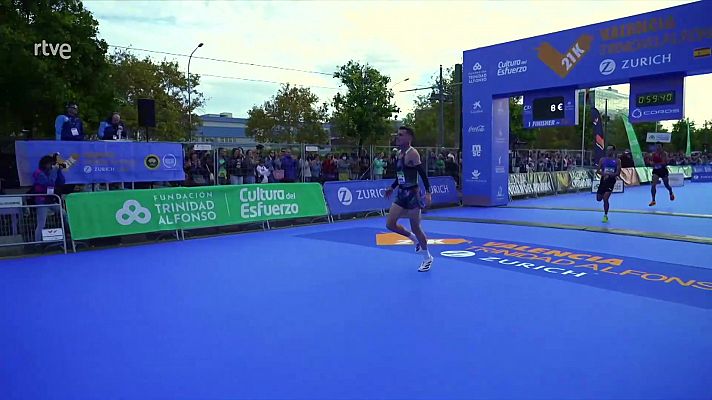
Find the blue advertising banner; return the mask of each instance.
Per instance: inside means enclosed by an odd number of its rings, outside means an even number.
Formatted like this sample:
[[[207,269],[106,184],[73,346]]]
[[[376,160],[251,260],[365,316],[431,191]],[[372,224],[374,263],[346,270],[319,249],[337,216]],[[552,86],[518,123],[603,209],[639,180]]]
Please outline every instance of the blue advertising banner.
[[[329,181],[324,183],[324,193],[327,204],[332,215],[384,210],[389,209],[395,197],[395,192],[389,200],[385,196],[385,191],[393,183],[393,179],[383,179],[379,180],[337,181]],[[432,194],[432,205],[452,204],[460,202],[454,179],[450,176],[442,176],[440,177],[429,177]],[[420,181],[421,192],[424,192],[424,186]]]
[[[463,161],[463,199],[468,202],[474,202],[480,204],[490,204],[492,200],[489,195],[492,178],[492,138],[498,135],[502,135],[504,140],[508,144],[508,129],[497,133],[493,135],[492,128],[492,115],[493,99],[489,97],[479,97],[469,100],[469,111],[463,111],[463,151],[462,155]]]
[[[185,179],[183,168],[184,159],[181,145],[177,143],[158,143],[102,141],[16,141],[15,146],[19,178],[22,186],[32,185],[32,174],[38,167],[39,160],[45,155],[56,156],[58,163],[64,166],[63,172],[67,184],[76,184],[130,182],[181,181]]]
[[[491,147],[494,137],[501,131],[509,141],[509,123],[495,124],[495,99],[525,94],[529,92],[557,88],[582,89],[626,83],[637,78],[665,75],[689,76],[712,73],[712,18],[712,1],[700,1],[648,13],[467,51],[463,52],[463,200],[466,205],[492,206],[501,204],[496,199],[498,185],[493,184],[495,172],[491,168],[493,161],[507,154]],[[668,98],[663,92],[662,100],[667,102]]]
[[[431,188],[431,193],[432,205],[437,205],[454,204],[459,203],[459,196],[454,178],[451,176],[431,176],[433,177],[428,177]],[[425,192],[423,181],[419,181],[421,192]]]
[[[509,159],[509,136],[508,132],[509,116],[509,97],[493,99],[493,108],[492,121],[494,134],[488,139],[492,149],[491,153],[490,164],[491,182],[489,186],[490,200],[490,205],[506,205],[509,199],[508,191]]]
[[[689,75],[712,73],[712,56],[700,49],[712,47],[712,19],[708,18],[712,10],[712,2],[700,1],[638,15],[472,50],[464,51],[463,80],[465,85],[497,94],[516,93],[567,86],[585,88],[624,83],[634,78],[655,75],[682,73]]]
[[[703,182],[712,182],[712,165],[699,165],[697,166],[693,166],[692,182],[700,183]]]

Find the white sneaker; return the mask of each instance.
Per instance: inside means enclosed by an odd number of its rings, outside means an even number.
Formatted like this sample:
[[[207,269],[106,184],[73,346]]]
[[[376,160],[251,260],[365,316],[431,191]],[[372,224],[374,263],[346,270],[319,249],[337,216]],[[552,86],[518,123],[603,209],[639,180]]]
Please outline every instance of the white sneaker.
[[[433,259],[433,257],[431,256],[429,257],[424,259],[421,264],[418,270],[420,272],[425,272],[429,271],[432,265]]]

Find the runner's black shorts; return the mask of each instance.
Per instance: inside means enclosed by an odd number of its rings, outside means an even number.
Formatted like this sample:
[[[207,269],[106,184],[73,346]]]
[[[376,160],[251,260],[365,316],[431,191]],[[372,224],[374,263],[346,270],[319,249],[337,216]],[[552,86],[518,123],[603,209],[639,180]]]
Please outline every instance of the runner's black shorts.
[[[597,194],[603,195],[605,193],[609,192],[613,192],[616,182],[616,178],[614,177],[609,177],[605,178],[601,178],[601,179],[597,192]]]
[[[422,197],[420,194],[420,189],[417,185],[415,187],[403,189],[404,188],[398,188],[397,196],[394,202],[397,205],[407,210],[416,209],[421,209],[426,208]]]
[[[661,168],[656,168],[652,170],[652,174],[656,175],[660,178],[668,177],[669,176],[669,172],[666,166]]]

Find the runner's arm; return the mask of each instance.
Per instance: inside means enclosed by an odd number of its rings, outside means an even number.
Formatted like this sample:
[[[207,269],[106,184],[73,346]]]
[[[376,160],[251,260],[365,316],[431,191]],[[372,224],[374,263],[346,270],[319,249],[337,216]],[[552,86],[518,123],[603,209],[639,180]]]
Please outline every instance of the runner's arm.
[[[427,172],[423,163],[421,162],[420,155],[417,150],[415,150],[406,155],[409,165],[415,167],[422,180],[426,190],[426,193],[431,193],[431,189],[428,177],[427,176]]]

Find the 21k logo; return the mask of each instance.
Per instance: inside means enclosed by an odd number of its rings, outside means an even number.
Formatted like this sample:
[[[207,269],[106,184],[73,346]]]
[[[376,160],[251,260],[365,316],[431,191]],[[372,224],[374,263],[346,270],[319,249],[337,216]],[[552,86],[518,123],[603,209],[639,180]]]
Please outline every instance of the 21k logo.
[[[566,54],[562,54],[549,43],[545,42],[535,49],[538,51],[538,58],[542,61],[562,78],[565,78],[581,59],[590,49],[593,41],[593,36],[589,35],[582,35],[571,47]]]

